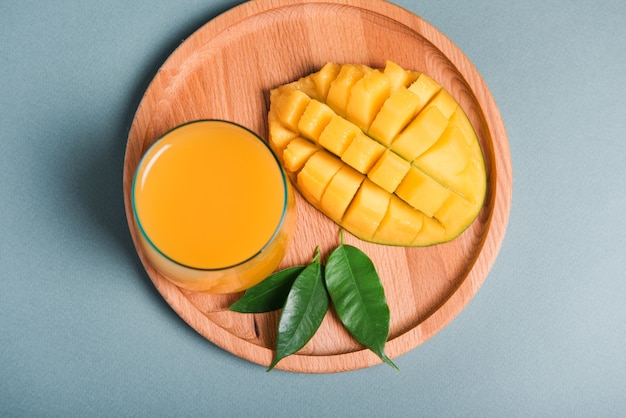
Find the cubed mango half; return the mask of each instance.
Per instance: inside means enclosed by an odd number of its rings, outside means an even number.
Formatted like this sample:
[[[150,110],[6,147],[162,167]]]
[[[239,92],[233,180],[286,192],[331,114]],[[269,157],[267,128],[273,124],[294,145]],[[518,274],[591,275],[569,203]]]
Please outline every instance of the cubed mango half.
[[[271,91],[268,119],[269,143],[278,154],[285,170],[305,199],[339,225],[361,239],[387,245],[424,246],[449,241],[467,229],[480,211],[486,194],[487,172],[478,136],[469,119],[453,96],[427,74],[406,69],[388,61],[384,69],[375,69],[362,64],[327,64],[319,71]]]

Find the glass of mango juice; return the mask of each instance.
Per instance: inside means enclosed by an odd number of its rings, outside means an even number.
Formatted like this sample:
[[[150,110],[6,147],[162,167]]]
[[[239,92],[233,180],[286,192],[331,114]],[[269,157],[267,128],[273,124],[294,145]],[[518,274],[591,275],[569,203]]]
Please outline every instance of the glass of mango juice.
[[[296,209],[292,187],[279,161],[265,141],[251,131],[235,123],[222,120],[198,120],[175,127],[154,142],[142,157],[136,170],[132,186],[132,207],[140,244],[149,262],[170,281],[187,290],[219,294],[237,293],[255,285],[275,270],[284,257],[295,227]]]

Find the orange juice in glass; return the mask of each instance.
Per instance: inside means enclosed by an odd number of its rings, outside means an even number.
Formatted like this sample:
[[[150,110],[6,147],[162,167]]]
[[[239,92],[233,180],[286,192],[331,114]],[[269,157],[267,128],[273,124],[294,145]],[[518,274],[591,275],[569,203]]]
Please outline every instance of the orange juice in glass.
[[[132,188],[132,206],[140,244],[151,264],[168,279],[177,285],[188,290],[220,294],[233,293],[244,290],[258,283],[274,271],[284,256],[295,227],[295,207],[293,191],[280,163],[265,141],[249,130],[232,122],[217,120],[199,120],[176,127],[157,140],[142,157],[134,176]]]

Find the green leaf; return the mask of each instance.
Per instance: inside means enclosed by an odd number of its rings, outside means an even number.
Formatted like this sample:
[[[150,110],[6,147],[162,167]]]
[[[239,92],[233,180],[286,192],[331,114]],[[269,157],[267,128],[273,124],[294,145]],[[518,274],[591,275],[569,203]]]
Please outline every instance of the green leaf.
[[[280,360],[300,350],[312,337],[319,327],[329,307],[330,302],[324,283],[322,273],[323,268],[318,258],[318,249],[314,261],[307,266],[298,276],[295,280],[288,295],[279,320],[275,356],[267,371],[272,370]]]
[[[384,352],[384,347],[388,337],[389,329],[390,315],[382,284],[374,265],[370,258],[358,248],[343,243],[343,238],[341,245],[332,252],[326,263],[325,278],[326,285],[337,314],[343,324],[356,340],[375,353],[386,363],[398,371],[398,368]]]
[[[298,275],[304,270],[305,266],[297,266],[275,272],[258,284],[248,289],[240,299],[230,305],[229,310],[242,313],[260,313],[273,311],[282,308],[293,283]]]

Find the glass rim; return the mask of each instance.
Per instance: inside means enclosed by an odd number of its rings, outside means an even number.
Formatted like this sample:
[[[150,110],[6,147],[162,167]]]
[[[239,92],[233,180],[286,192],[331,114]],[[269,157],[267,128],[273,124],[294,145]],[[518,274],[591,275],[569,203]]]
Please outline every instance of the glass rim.
[[[134,173],[131,188],[131,202],[134,219],[140,233],[152,249],[169,261],[181,267],[192,270],[206,272],[214,272],[225,271],[242,265],[253,259],[263,253],[273,243],[283,226],[288,211],[289,199],[289,188],[288,184],[289,180],[276,154],[265,140],[260,135],[248,128],[236,122],[222,119],[212,118],[208,118],[189,121],[176,126],[168,130],[158,137],[154,141],[143,154],[138,163]],[[239,262],[223,267],[209,268],[195,267],[176,260],[169,256],[159,249],[150,238],[143,227],[136,210],[136,205],[135,188],[138,174],[147,157],[151,150],[159,144],[159,142],[172,132],[191,124],[206,123],[222,123],[231,125],[246,131],[263,144],[272,157],[278,168],[281,176],[283,190],[284,200],[280,219],[274,231],[265,244],[256,252],[247,258]]]

